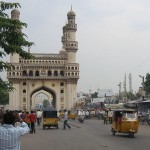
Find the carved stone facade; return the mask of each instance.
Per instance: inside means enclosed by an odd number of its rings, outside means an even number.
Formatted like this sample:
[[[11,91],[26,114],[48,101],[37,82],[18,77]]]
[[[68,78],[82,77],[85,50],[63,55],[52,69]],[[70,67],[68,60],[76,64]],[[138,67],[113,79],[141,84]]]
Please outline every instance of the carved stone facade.
[[[35,97],[41,93],[46,95],[48,99],[52,104],[54,108],[58,110],[65,109],[71,109],[75,100],[77,99],[77,82],[79,78],[79,65],[76,61],[76,53],[78,49],[78,43],[76,40],[77,23],[76,25],[75,20],[76,15],[71,9],[67,15],[68,21],[63,28],[62,44],[62,48],[58,54],[40,53],[30,53],[35,57],[32,59],[25,59],[21,58],[18,54],[14,54],[10,55],[10,63],[14,65],[14,68],[7,72],[7,78],[12,82],[15,89],[14,91],[9,93],[9,108],[15,110],[21,110],[25,109],[30,111],[31,109],[35,109],[36,100]],[[19,19],[20,12],[16,8],[11,13],[11,19]]]

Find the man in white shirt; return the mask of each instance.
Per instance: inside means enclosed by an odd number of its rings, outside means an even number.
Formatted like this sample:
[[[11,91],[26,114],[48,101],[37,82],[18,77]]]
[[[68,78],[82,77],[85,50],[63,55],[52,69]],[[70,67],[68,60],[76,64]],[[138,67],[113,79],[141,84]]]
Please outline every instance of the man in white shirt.
[[[72,128],[70,127],[72,126],[68,125],[67,120],[68,122],[68,114],[67,110],[64,110],[64,131],[66,129],[66,125],[70,130]]]
[[[13,111],[10,111],[5,113],[3,119],[4,123],[1,127],[0,125],[0,150],[20,150],[20,137],[25,134],[29,132],[29,128],[27,124],[24,122],[22,122],[21,118],[19,118],[20,120],[20,125],[16,127],[14,125],[17,118],[17,117]]]
[[[42,118],[42,111],[38,110],[36,113],[37,119],[37,123],[39,126]]]
[[[109,122],[111,125],[112,121],[113,112],[110,108],[108,112],[108,113]]]

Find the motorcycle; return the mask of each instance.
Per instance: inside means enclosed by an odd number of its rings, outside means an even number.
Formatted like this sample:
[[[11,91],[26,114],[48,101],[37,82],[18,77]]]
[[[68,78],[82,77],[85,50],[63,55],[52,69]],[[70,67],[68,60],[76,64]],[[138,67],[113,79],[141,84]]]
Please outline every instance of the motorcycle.
[[[84,115],[80,115],[78,118],[79,122],[82,123],[83,123],[85,118]]]

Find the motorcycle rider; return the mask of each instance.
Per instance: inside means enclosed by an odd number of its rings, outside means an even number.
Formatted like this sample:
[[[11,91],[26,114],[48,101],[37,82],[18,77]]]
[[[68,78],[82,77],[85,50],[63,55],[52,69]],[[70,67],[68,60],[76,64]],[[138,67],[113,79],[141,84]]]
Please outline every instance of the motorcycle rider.
[[[84,110],[80,110],[78,111],[79,121],[83,123],[85,117],[85,113]]]

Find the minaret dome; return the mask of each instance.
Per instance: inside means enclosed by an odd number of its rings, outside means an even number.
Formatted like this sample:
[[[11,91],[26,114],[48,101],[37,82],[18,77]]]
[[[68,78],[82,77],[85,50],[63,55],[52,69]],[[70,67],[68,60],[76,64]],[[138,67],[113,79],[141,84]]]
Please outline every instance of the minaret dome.
[[[18,19],[19,21],[19,17],[20,13],[18,9],[13,9],[11,12],[11,18],[14,19]]]
[[[72,9],[72,6],[71,9],[67,14],[68,19],[75,19],[76,14],[75,13]]]

